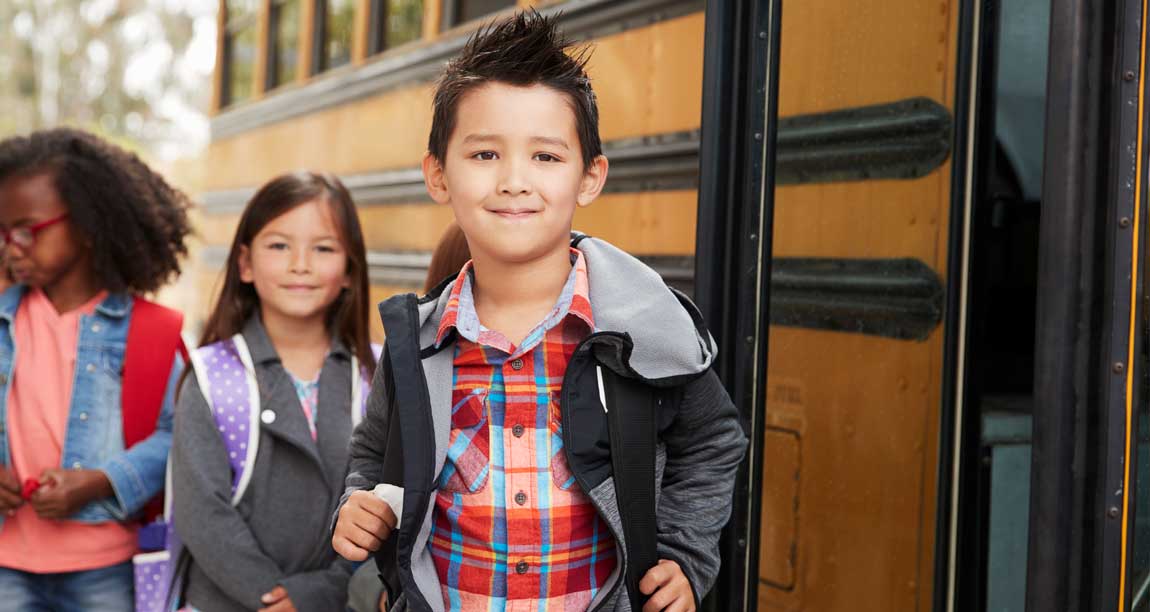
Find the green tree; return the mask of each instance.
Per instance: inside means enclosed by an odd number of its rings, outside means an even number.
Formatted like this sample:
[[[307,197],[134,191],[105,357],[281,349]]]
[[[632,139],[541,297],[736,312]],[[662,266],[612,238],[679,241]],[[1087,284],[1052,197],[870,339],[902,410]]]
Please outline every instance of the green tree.
[[[0,137],[65,124],[81,126],[149,153],[171,158],[206,141],[206,115],[214,54],[215,0],[1,0],[0,23],[9,24],[0,37]]]

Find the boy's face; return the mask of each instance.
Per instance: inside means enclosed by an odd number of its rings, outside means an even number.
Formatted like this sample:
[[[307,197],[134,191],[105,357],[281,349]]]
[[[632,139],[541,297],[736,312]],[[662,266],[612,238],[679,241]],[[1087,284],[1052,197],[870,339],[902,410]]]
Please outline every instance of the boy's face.
[[[538,261],[568,247],[575,206],[588,206],[601,191],[607,175],[607,158],[600,156],[588,167],[584,168],[574,113],[566,96],[544,85],[521,87],[491,82],[465,94],[455,110],[456,124],[442,161],[426,155],[423,167],[429,193],[438,202],[451,205],[456,219],[466,235],[473,258],[508,264],[520,264]]]
[[[8,245],[3,254],[13,279],[17,282],[49,290],[62,279],[72,274],[87,273],[89,250],[69,219],[65,218],[36,232],[31,246],[25,247],[15,244]],[[23,227],[27,228],[62,217],[70,211],[57,192],[51,172],[23,176],[17,175],[0,183],[0,229],[7,231]]]

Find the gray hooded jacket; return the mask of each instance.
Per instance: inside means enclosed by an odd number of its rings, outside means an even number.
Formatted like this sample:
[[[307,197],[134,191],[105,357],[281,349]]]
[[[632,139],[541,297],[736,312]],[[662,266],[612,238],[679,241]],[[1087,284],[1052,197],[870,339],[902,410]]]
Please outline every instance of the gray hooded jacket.
[[[595,366],[607,367],[618,376],[639,382],[669,400],[659,404],[655,463],[658,557],[677,561],[691,583],[697,604],[712,586],[719,569],[718,535],[728,519],[736,471],[747,444],[734,407],[711,367],[717,349],[696,308],[685,296],[668,288],[658,274],[633,257],[603,241],[575,234],[571,243],[583,252],[588,266],[590,298],[597,330],[577,348],[565,374],[561,399],[564,447],[572,472],[612,530],[620,561],[591,604],[591,610],[632,610],[621,579],[628,561],[612,472],[606,415],[595,391]],[[384,359],[377,370],[364,422],[354,432],[350,449],[350,466],[343,501],[354,492],[387,482],[405,488],[401,528],[390,536],[376,556],[394,610],[441,611],[445,609],[439,577],[428,546],[438,475],[444,466],[451,428],[451,394],[453,378],[453,341],[435,348],[435,337],[452,289],[452,280],[421,299],[412,294],[393,297],[379,305],[387,336]]]

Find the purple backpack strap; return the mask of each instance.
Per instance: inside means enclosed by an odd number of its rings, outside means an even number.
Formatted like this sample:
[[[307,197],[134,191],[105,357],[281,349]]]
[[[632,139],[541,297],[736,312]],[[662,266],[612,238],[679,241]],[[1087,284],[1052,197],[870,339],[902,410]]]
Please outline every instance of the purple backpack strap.
[[[237,334],[231,338],[196,349],[190,356],[202,394],[207,402],[226,449],[233,474],[231,505],[238,505],[250,481],[258,448],[260,407],[259,391],[250,354],[242,335]]]
[[[366,414],[367,400],[370,393],[371,379],[367,369],[359,366],[357,358],[352,355],[352,366],[353,372],[358,372],[358,376],[353,376],[352,389],[352,410],[351,415],[353,428],[359,425]],[[371,349],[378,365],[382,352],[382,345],[372,343]]]

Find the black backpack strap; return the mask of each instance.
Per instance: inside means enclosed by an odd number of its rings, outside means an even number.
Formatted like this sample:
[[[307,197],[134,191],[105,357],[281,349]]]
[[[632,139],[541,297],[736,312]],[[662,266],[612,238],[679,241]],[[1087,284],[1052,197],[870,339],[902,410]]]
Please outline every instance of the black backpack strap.
[[[627,555],[625,583],[632,610],[641,610],[647,598],[639,590],[639,582],[649,569],[658,563],[655,492],[656,408],[658,397],[640,383],[623,378],[606,368],[597,365],[597,374],[600,378],[604,404],[608,414],[612,463],[617,503],[622,521]]]

